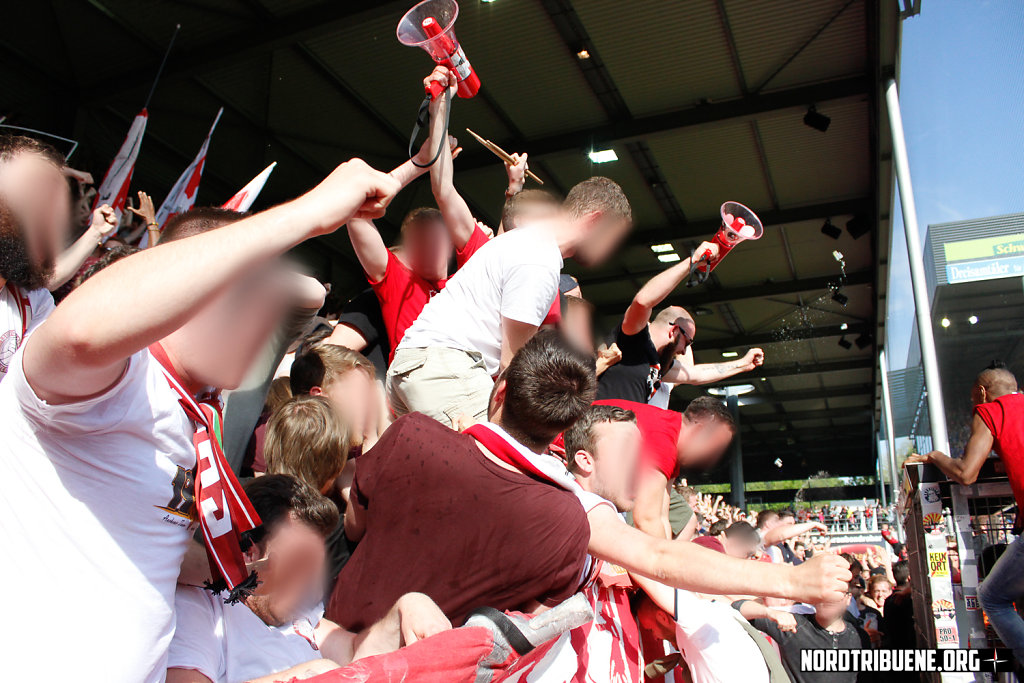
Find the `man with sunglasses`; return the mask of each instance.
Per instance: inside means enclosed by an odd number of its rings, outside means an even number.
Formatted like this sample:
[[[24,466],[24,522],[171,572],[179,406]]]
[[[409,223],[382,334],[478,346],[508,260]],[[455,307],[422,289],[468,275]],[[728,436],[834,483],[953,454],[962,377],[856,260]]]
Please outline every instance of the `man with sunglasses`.
[[[621,360],[599,377],[598,399],[618,399],[641,403],[651,403],[667,409],[667,392],[660,391],[663,381],[672,384],[707,384],[753,369],[763,362],[763,350],[753,349],[741,359],[723,363],[695,364],[691,347],[696,333],[695,322],[686,310],[678,306],[668,306],[651,321],[652,310],[663,302],[690,274],[690,258],[677,263],[651,279],[637,292],[614,334],[614,341],[623,354]],[[695,253],[709,251],[716,257],[719,245],[704,241]]]

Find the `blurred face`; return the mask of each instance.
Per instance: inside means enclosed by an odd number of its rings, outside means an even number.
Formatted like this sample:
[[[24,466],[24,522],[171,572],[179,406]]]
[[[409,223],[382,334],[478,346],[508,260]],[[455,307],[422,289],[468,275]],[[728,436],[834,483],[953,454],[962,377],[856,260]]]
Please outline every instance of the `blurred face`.
[[[339,417],[343,420],[354,440],[353,446],[361,445],[365,434],[370,426],[376,424],[378,401],[376,395],[376,383],[363,369],[356,368],[331,381],[325,388],[314,387],[310,393],[314,395],[320,394],[328,398]]]
[[[191,381],[197,384],[224,389],[237,388],[280,321],[290,302],[288,273],[278,264],[271,264],[254,271],[219,294],[185,325],[168,337],[174,356]]]
[[[882,606],[887,598],[892,594],[892,586],[886,581],[875,581],[872,585],[868,595],[877,605]]]
[[[606,261],[616,250],[622,242],[632,227],[632,221],[616,216],[610,216],[599,211],[586,214],[577,220],[582,226],[585,237],[577,247],[573,255],[574,259],[584,267],[593,267]]]
[[[52,272],[56,257],[64,247],[71,218],[70,191],[61,169],[45,158],[32,152],[24,152],[0,165],[0,198],[7,210],[0,217],[0,266],[5,277],[26,288],[33,289],[44,285]]]
[[[296,520],[291,513],[276,524],[263,545],[267,561],[259,571],[260,584],[254,594],[245,601],[252,611],[269,625],[279,626],[294,620],[305,610],[317,603],[322,596],[325,559],[326,555],[324,539],[317,530],[305,523]]]
[[[794,554],[801,560],[805,559],[806,555],[806,548],[803,546],[797,546],[794,550]]]
[[[740,559],[752,559],[756,557],[757,551],[757,543],[756,539],[742,539],[738,537],[730,538],[723,534],[720,538],[723,542],[727,555]]]
[[[523,201],[516,208],[514,215],[510,217],[514,220],[510,226],[503,226],[506,232],[520,226],[529,225],[532,223],[551,219],[559,215],[560,208],[557,203],[541,201]]]
[[[403,257],[413,272],[427,280],[439,280],[447,277],[447,268],[452,249],[452,245],[446,228],[442,220],[424,219],[412,223],[407,227],[402,239]]]
[[[851,597],[848,592],[842,599],[838,601],[817,603],[815,606],[816,610],[816,617],[819,624],[826,626],[843,618],[844,613],[848,607]]]
[[[716,420],[708,420],[695,423],[693,428],[681,430],[677,446],[677,451],[680,464],[686,468],[705,469],[713,467],[728,448],[733,438],[733,433],[729,426]]]
[[[593,458],[593,472],[589,478],[588,489],[612,502],[620,511],[624,512],[632,509],[635,501],[639,459],[642,440],[640,430],[634,422],[604,422],[594,425],[595,442]]]

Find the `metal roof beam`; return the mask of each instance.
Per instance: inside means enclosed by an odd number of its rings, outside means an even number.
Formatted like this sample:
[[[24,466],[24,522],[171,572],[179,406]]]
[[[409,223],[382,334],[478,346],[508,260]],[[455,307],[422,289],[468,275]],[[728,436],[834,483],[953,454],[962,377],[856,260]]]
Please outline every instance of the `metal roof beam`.
[[[752,378],[788,376],[789,375],[801,375],[836,372],[854,370],[871,369],[874,365],[874,359],[870,357],[857,357],[846,360],[811,363],[794,363],[782,365],[769,364],[756,369],[750,372],[741,374],[722,382],[717,383],[711,386],[728,386],[742,384],[749,384]]]
[[[853,336],[868,333],[872,327],[866,323],[851,323],[844,330],[842,325],[818,325],[806,328],[785,328],[759,333],[732,337],[710,338],[699,337],[699,345],[701,350],[714,349],[752,347],[776,343],[785,343],[802,340],[826,338],[846,335]]]
[[[595,143],[623,142],[684,128],[735,119],[751,118],[769,112],[866,94],[870,86],[870,81],[862,75],[705,104],[661,114],[633,118],[596,127],[533,139],[526,150],[533,157],[560,152],[578,150],[581,154]],[[481,152],[460,155],[459,166],[462,171],[493,164],[493,154]],[[495,141],[501,144],[507,141]]]
[[[810,411],[745,415],[741,415],[741,423],[756,424],[771,424],[795,421],[840,418],[861,418],[868,419],[871,415],[870,405],[859,407],[815,410]]]

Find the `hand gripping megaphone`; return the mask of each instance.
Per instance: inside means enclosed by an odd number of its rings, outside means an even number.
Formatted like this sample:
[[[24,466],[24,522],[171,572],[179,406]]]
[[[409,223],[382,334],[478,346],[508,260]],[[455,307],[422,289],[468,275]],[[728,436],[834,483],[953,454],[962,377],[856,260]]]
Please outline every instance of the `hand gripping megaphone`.
[[[459,10],[456,0],[423,0],[407,12],[397,26],[397,39],[404,45],[424,48],[437,64],[445,66],[455,74],[458,80],[457,96],[470,99],[478,93],[481,83],[469,62],[454,33],[454,26]],[[435,98],[441,94],[444,88],[438,82],[431,82],[426,89],[428,98]]]
[[[691,258],[691,272],[687,283],[690,287],[701,284],[706,280],[710,273],[733,248],[743,241],[759,239],[763,233],[763,226],[756,214],[747,207],[737,202],[728,201],[722,204],[720,210],[722,221],[721,227],[712,239],[713,243],[718,245],[718,253],[716,257],[709,249],[700,254],[694,254]]]

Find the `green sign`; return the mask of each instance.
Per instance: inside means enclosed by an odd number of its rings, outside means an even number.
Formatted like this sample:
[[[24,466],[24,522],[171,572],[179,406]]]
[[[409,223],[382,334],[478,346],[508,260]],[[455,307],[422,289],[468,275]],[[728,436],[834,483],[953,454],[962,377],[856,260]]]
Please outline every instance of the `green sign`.
[[[1024,233],[1006,236],[976,239],[944,244],[944,250],[947,263],[967,260],[1020,255],[1024,255]]]

